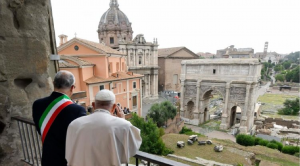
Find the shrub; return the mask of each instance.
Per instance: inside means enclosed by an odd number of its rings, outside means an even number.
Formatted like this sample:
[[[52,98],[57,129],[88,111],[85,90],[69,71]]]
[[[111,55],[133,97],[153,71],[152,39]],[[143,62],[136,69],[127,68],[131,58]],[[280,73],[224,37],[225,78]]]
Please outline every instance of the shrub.
[[[259,145],[264,146],[265,146],[270,142],[267,140],[263,140],[263,139],[259,141]]]
[[[281,142],[278,142],[274,140],[273,140],[269,142],[277,144],[279,152],[280,150],[281,152],[283,145]]]
[[[255,144],[255,138],[249,135],[242,134],[238,134],[236,138],[236,142],[241,145],[246,146],[254,146]]]
[[[259,141],[263,139],[262,138],[256,137],[255,138],[255,145],[259,145]]]
[[[299,153],[299,147],[297,146],[285,146],[282,148],[282,152],[286,154],[294,155],[295,153]]]
[[[200,136],[202,134],[194,132],[191,130],[192,129],[186,127],[185,125],[180,132],[179,133],[179,134],[192,135],[196,135]]]
[[[266,146],[269,148],[274,149],[278,149],[278,145],[275,143],[273,143],[269,142]]]

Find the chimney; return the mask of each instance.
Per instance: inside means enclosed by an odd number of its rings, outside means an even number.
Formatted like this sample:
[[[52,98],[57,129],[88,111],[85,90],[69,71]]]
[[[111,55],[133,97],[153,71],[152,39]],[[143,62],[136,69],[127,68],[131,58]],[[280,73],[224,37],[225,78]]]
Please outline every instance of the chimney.
[[[68,37],[69,36],[62,34],[58,36],[60,38],[60,42],[59,46],[60,46],[67,42],[69,40],[67,39]]]

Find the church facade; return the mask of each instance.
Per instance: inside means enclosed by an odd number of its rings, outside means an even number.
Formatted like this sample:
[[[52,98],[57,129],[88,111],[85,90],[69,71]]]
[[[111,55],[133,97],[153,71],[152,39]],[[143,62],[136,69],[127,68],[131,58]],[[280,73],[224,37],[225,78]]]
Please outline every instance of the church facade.
[[[139,34],[132,40],[133,31],[131,25],[127,16],[119,9],[119,5],[117,0],[110,0],[110,7],[102,16],[100,20],[98,28],[98,32],[99,42],[104,44],[125,54],[126,64],[129,71],[139,74],[144,75],[142,79],[142,94],[143,98],[158,98],[158,46],[157,39],[152,42],[146,42],[143,34]]]

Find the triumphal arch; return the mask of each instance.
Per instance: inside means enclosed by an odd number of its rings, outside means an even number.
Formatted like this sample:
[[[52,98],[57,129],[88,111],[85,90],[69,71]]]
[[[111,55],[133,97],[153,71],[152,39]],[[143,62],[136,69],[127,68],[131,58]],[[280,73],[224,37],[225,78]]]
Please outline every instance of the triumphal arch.
[[[253,127],[254,113],[254,108],[257,97],[256,93],[258,87],[258,83],[260,79],[261,65],[258,59],[200,59],[198,60],[188,60],[182,61],[181,82],[181,96],[180,105],[181,117],[188,123],[196,125],[201,124],[209,120],[209,100],[212,96],[212,92],[218,92],[223,98],[223,103],[222,120],[220,128],[223,129],[227,129],[231,127],[235,124],[236,114],[236,108],[241,107],[240,132],[244,133],[248,132]]]

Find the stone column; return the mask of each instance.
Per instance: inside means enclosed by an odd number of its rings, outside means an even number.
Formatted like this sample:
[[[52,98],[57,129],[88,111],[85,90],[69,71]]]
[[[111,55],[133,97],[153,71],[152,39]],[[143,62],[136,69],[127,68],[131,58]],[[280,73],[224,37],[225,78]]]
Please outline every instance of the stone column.
[[[151,94],[151,77],[149,73],[148,78],[148,84],[147,88],[148,86],[147,93],[149,97]]]
[[[152,85],[153,83],[153,88],[152,97],[156,96],[155,95],[155,84],[156,86],[155,81],[155,74],[152,75],[153,79],[152,78],[153,82]]]
[[[229,99],[230,87],[231,83],[229,82],[227,82],[226,85],[226,92],[224,105],[222,113],[222,121],[220,127],[220,128],[224,130],[228,128],[228,121],[227,123],[228,115],[228,105]]]
[[[247,124],[246,122],[248,130],[250,130],[252,128],[254,120],[254,116],[255,106],[256,100],[254,98],[254,92],[256,92],[256,83],[255,85],[251,85],[251,87],[249,97],[248,110],[249,110],[247,114]]]
[[[197,87],[196,102],[196,108],[194,112],[194,119],[199,119],[199,115],[200,111],[199,106],[200,94],[201,88],[200,90],[201,80],[198,80],[197,83],[196,87]]]
[[[127,108],[131,109],[133,108],[129,108],[129,80],[127,80],[126,82],[127,86],[126,84],[127,88],[126,98],[127,104]],[[140,80],[141,80],[141,79],[140,78]],[[140,85],[141,87],[141,84]]]
[[[247,133],[247,114],[249,110],[248,109],[248,104],[249,96],[250,86],[252,86],[248,83],[247,82],[246,89],[246,93],[245,100],[244,109],[241,110],[241,115],[240,130],[241,133]]]
[[[154,75],[156,76],[156,80],[155,85],[156,83],[155,90],[156,88],[155,93],[156,97],[158,94],[158,74]]]
[[[142,93],[142,87],[141,89],[142,85],[142,80],[141,78],[139,82],[140,86],[139,84],[140,88],[139,87],[140,91],[140,101],[139,99],[140,103],[140,115],[142,116],[143,109],[142,108],[142,96],[143,98]]]
[[[183,118],[184,116],[184,97],[185,99],[184,90],[185,92],[184,88],[185,84],[185,80],[181,80],[181,90],[180,105],[180,114]]]

